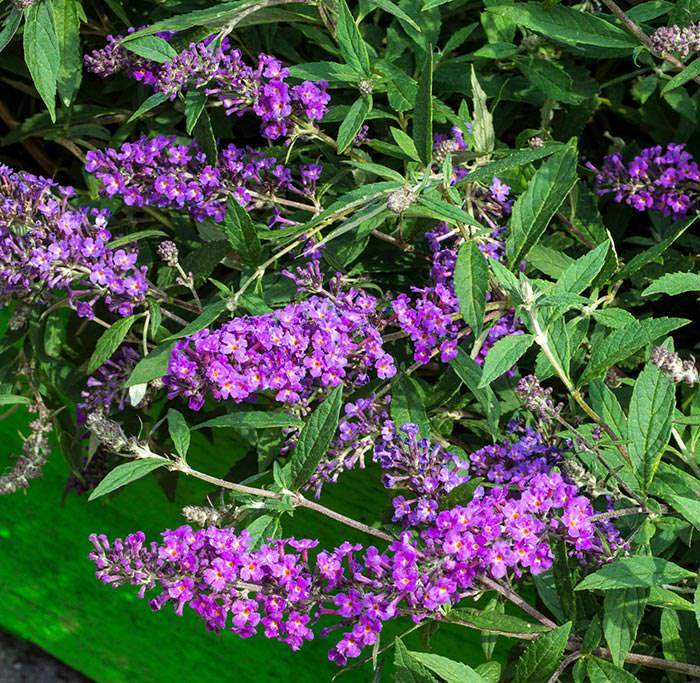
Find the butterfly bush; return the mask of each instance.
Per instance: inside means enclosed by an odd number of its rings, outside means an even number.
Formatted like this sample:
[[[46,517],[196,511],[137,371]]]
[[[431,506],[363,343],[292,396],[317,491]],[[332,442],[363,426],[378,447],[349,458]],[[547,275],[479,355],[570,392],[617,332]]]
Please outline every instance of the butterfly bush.
[[[615,201],[619,203],[624,202],[638,211],[654,210],[675,218],[683,217],[697,210],[699,197],[697,184],[700,179],[700,168],[683,144],[671,144],[664,148],[659,145],[645,149],[625,165],[620,153],[613,153],[606,157],[600,170],[589,164],[590,168],[596,172],[595,180],[598,194],[602,195],[612,193]]]
[[[290,73],[280,60],[261,52],[254,67],[246,64],[241,50],[232,47],[228,38],[224,38],[218,47],[210,40],[193,44],[162,65],[135,56],[118,43],[124,36],[108,37],[107,45],[85,57],[85,66],[93,73],[102,77],[111,76],[122,71],[172,100],[188,89],[203,89],[206,95],[216,95],[227,115],[242,115],[250,111],[261,120],[261,135],[272,141],[292,133],[299,126],[311,125],[324,117],[330,98],[326,91],[328,83],[324,81],[313,82],[309,81],[290,87],[286,80]]]
[[[199,617],[206,629],[227,638],[208,650],[218,671],[234,666],[240,680],[271,678],[273,639],[297,654],[276,651],[292,679],[307,668],[320,681],[357,667],[357,680],[593,681],[700,680],[696,530],[700,489],[697,343],[691,327],[700,289],[696,219],[700,210],[698,17],[691,3],[566,3],[325,2],[124,3],[13,0],[0,5],[0,76],[9,94],[0,98],[0,323],[0,417],[21,445],[0,466],[0,496],[23,491],[33,534],[5,534],[10,554],[46,532],[33,508],[62,470],[55,462],[43,487],[34,487],[48,459],[65,455],[70,514],[106,495],[119,507],[122,488],[141,478],[130,499],[139,517],[131,529],[166,529],[152,540],[142,531],[126,534],[103,515],[83,578],[135,593],[162,614],[149,625],[155,642],[169,613]],[[31,563],[12,581],[32,581],[34,590],[62,575],[73,540],[68,535],[60,563]],[[197,679],[188,653],[202,650],[194,631],[177,658],[180,678]],[[106,631],[117,635],[128,655],[138,645],[116,629],[116,609],[108,629],[92,634],[99,655]],[[313,661],[316,639],[325,643],[329,662]],[[162,642],[162,676],[170,678],[168,642]],[[472,646],[463,629],[482,632],[482,648]]]
[[[129,316],[144,302],[148,289],[147,268],[136,263],[138,255],[135,249],[110,247],[111,234],[107,227],[109,213],[103,209],[72,208],[69,202],[74,193],[72,187],[63,187],[46,178],[12,170],[2,164],[0,171],[0,300],[48,301],[50,291],[54,297],[63,289],[67,292],[69,302],[80,317],[92,318],[97,301],[103,301],[110,311],[122,316]]]
[[[445,609],[478,588],[479,576],[486,574],[498,579],[507,575],[540,574],[553,565],[552,543],[560,541],[582,561],[602,561],[621,540],[609,521],[596,522],[590,500],[554,469],[561,455],[538,434],[528,429],[512,443],[507,442],[471,456],[476,473],[499,479],[494,469],[505,466],[510,486],[478,487],[470,503],[439,511],[439,505],[450,491],[471,477],[458,471],[459,457],[418,436],[418,426],[408,423],[397,429],[385,423],[382,442],[375,447],[375,457],[384,471],[384,483],[388,488],[406,487],[419,496],[411,501],[400,495],[393,500],[394,517],[416,533],[403,532],[383,550],[347,542],[330,550],[316,550],[317,540],[289,538],[270,541],[254,548],[249,533],[214,527],[197,530],[185,525],[162,533],[162,542],[147,543],[142,531],[110,542],[105,535],[93,535],[91,559],[96,565],[99,580],[114,587],[130,584],[138,587],[140,598],[153,589],[161,591],[149,603],[155,611],[170,603],[179,615],[188,604],[212,631],[229,629],[245,639],[258,633],[282,641],[295,650],[314,637],[312,627],[322,618],[334,616],[338,621],[336,625],[319,629],[323,636],[345,631],[327,656],[340,665],[361,655],[363,648],[373,645],[386,622],[404,615],[417,623],[429,618],[441,619]]]
[[[148,206],[186,211],[197,221],[212,220],[220,223],[225,219],[228,196],[232,196],[244,207],[254,208],[258,197],[262,200],[277,192],[288,192],[303,196],[313,196],[323,168],[317,164],[304,164],[299,166],[296,179],[289,167],[272,156],[251,148],[240,148],[232,144],[222,149],[216,162],[212,165],[196,142],[180,144],[174,136],[159,135],[151,138],[143,137],[136,141],[124,143],[121,148],[91,151],[87,154],[86,169],[100,181],[100,191],[104,197],[120,197],[126,205],[140,208]]]

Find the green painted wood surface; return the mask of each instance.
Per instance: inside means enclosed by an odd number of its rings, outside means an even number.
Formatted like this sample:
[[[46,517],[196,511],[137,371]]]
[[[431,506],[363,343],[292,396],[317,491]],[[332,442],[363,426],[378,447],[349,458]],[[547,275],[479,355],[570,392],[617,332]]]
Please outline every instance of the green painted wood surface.
[[[95,581],[92,564],[85,558],[90,548],[86,537],[95,530],[113,536],[140,529],[153,536],[164,528],[182,523],[179,511],[184,503],[199,503],[209,490],[195,481],[180,479],[173,502],[168,501],[152,474],[111,497],[88,503],[87,497],[63,492],[68,469],[59,453],[52,454],[42,479],[35,481],[28,492],[0,498],[0,627],[30,640],[90,678],[100,682],[233,681],[240,683],[274,680],[278,682],[328,681],[338,669],[325,658],[330,641],[319,637],[295,654],[282,644],[260,637],[243,641],[230,632],[219,635],[208,633],[193,612],[179,618],[168,608],[156,614],[127,587],[115,591]],[[362,519],[383,494],[377,471],[347,474],[324,503]],[[430,640],[435,652],[475,665],[483,661],[478,633],[443,624]],[[327,545],[338,543],[342,537],[366,543],[367,539],[312,513],[297,514],[285,531],[316,535]],[[193,464],[222,477],[238,453],[233,442],[226,450],[219,442],[216,449],[198,447],[199,457]],[[6,468],[21,445],[18,433],[27,420],[13,418],[0,422],[0,468]],[[372,672],[365,668],[343,675],[340,681],[368,681]],[[412,649],[428,649],[418,632],[406,639]],[[214,451],[227,453],[228,463],[205,462]],[[411,628],[410,622],[388,630],[387,636]],[[382,680],[392,680],[387,669]]]

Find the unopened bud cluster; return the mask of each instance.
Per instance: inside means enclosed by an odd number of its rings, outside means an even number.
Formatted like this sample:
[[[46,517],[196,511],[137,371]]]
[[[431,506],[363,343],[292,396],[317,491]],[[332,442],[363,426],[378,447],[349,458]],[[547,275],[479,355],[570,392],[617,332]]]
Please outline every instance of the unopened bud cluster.
[[[416,193],[409,188],[401,188],[388,195],[387,200],[387,206],[388,210],[395,214],[400,215],[406,212],[415,202],[417,198]]]
[[[562,403],[556,404],[551,400],[550,396],[552,392],[552,388],[543,388],[539,381],[534,375],[527,375],[520,380],[516,388],[516,395],[526,408],[545,423],[550,423],[559,416],[563,407]]]
[[[700,381],[700,374],[693,359],[683,360],[677,353],[669,351],[662,347],[658,346],[653,349],[650,358],[651,362],[668,375],[671,380],[676,383],[684,382],[691,386]]]

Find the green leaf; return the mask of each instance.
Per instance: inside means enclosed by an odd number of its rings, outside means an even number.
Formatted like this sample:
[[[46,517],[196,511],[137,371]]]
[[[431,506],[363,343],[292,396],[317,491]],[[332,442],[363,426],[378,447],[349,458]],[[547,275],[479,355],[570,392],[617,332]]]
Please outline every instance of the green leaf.
[[[303,426],[303,421],[285,413],[270,411],[265,412],[257,411],[245,411],[243,412],[235,412],[211,419],[197,425],[193,429],[198,430],[204,428],[233,428],[237,429],[244,428],[265,429],[283,427],[299,427]]]
[[[167,342],[172,341],[189,336],[207,327],[218,319],[221,314],[226,310],[226,301],[222,300],[218,300],[206,306],[203,310],[201,314],[177,333],[169,336],[163,341]]]
[[[537,683],[546,681],[557,668],[565,650],[571,628],[571,621],[540,636],[529,644],[517,662],[515,672],[514,683]]]
[[[191,436],[190,430],[184,417],[179,411],[172,408],[168,410],[167,417],[169,434],[175,447],[176,452],[180,457],[185,458],[189,449]]]
[[[254,549],[265,543],[270,539],[278,538],[281,528],[280,521],[278,517],[266,514],[256,518],[246,527],[246,531],[251,535],[248,543],[248,547]]]
[[[688,662],[688,657],[681,630],[679,615],[675,612],[671,610],[664,610],[661,615],[660,628],[663,652],[665,659],[680,662]],[[674,681],[679,681],[683,679],[677,675],[673,677],[669,676],[669,680]]]
[[[497,432],[500,415],[500,404],[493,390],[488,386],[480,387],[482,376],[482,369],[464,350],[460,348],[456,357],[450,364],[460,379],[477,399],[485,415],[493,433]]]
[[[420,161],[420,158],[413,139],[403,131],[395,127],[391,127],[390,132],[396,143],[403,152],[410,158],[416,161]]]
[[[693,225],[698,218],[698,213],[680,223],[674,232],[657,244],[638,254],[631,259],[617,275],[617,280],[622,280],[629,277],[638,271],[646,265],[657,260],[667,249]]]
[[[336,35],[341,53],[346,62],[365,77],[369,78],[371,74],[371,66],[367,46],[351,13],[345,0],[340,0],[337,24]]]
[[[682,611],[694,612],[694,604],[687,600],[674,591],[661,587],[651,587],[649,591],[648,605],[665,609],[672,609]]]
[[[532,345],[534,339],[532,335],[528,334],[520,335],[509,335],[498,340],[489,351],[483,366],[482,377],[479,387],[484,387],[513,367]]]
[[[60,66],[57,85],[59,94],[65,106],[69,106],[80,85],[82,78],[82,56],[80,44],[80,16],[82,9],[79,0],[53,0],[53,11],[58,39],[60,56]]]
[[[667,376],[653,364],[648,364],[640,374],[634,386],[628,412],[628,434],[630,441],[628,448],[629,455],[636,468],[638,478],[645,492],[653,478],[659,463],[663,449],[668,442],[671,433],[673,412],[675,405],[675,386]]]
[[[587,664],[587,672],[590,679],[591,683],[639,683],[638,679],[630,673],[610,662],[596,657],[591,657],[586,660]]]
[[[370,109],[370,97],[363,96],[355,100],[341,124],[338,131],[337,141],[338,153],[342,154],[352,143],[357,134],[360,130]]]
[[[564,69],[553,62],[538,58],[528,60],[516,60],[518,68],[528,81],[541,92],[546,95],[548,99],[573,105],[580,104],[585,98],[581,95],[574,92],[574,85],[572,79]]]
[[[293,485],[298,488],[307,482],[331,444],[337,428],[342,400],[342,384],[331,391],[327,398],[313,412],[302,429],[295,447],[291,456],[291,466]]]
[[[649,296],[655,294],[661,294],[676,295],[688,292],[700,291],[700,273],[683,272],[665,274],[656,280],[651,284],[642,292],[642,296]]]
[[[400,7],[390,0],[372,0],[370,4],[394,16],[401,21],[405,22],[411,26],[415,30],[420,33],[422,30],[412,17],[403,10]]]
[[[613,430],[619,438],[626,440],[627,436],[627,419],[617,398],[613,392],[608,388],[602,380],[596,379],[591,382],[589,386],[589,394],[591,403],[594,409]]]
[[[543,34],[546,38],[556,40],[577,47],[584,45],[606,48],[613,48],[630,51],[638,45],[638,41],[625,31],[597,16],[561,5],[551,6],[546,3],[530,2],[510,5],[496,5],[487,7],[487,12],[508,18],[516,25]]]
[[[550,156],[556,152],[561,150],[565,147],[562,143],[556,142],[551,142],[546,144],[542,148],[530,149],[507,150],[507,155],[503,158],[479,167],[468,174],[464,180],[466,182],[490,182],[494,176],[499,176],[508,171],[514,168],[521,168],[534,161]],[[503,153],[500,149],[494,152]]]
[[[451,660],[446,657],[434,654],[421,652],[409,651],[408,655],[436,674],[447,683],[485,683],[484,679],[473,669],[465,664]]]
[[[148,60],[160,63],[169,62],[177,56],[177,51],[165,40],[155,35],[145,36],[124,43],[124,48]]]
[[[423,216],[433,218],[453,224],[465,224],[483,230],[484,228],[473,216],[460,207],[443,200],[435,198],[426,194],[420,196],[418,203],[410,208],[407,213],[409,215],[417,214]]]
[[[61,61],[59,43],[50,0],[40,0],[25,10],[25,19],[23,45],[25,62],[37,90],[48,110],[52,121],[56,122],[56,114],[55,101],[57,89],[57,83]]]
[[[206,104],[207,97],[203,89],[192,88],[186,92],[185,99],[185,107],[186,129],[188,135],[192,133]]]
[[[693,603],[695,615],[698,626],[700,626],[700,586],[698,586],[695,591],[694,595],[694,599]]]
[[[407,375],[401,374],[393,383],[392,391],[391,414],[392,419],[398,428],[408,423],[414,424],[418,426],[421,437],[427,438],[431,432],[422,394],[416,381]]]
[[[9,394],[0,394],[0,405],[27,405],[31,403],[31,400],[27,397],[19,395]]]
[[[673,90],[696,78],[700,73],[700,58],[697,58],[684,68],[681,72],[677,74],[666,83],[662,89],[661,94],[664,95]]]
[[[592,251],[578,259],[567,268],[558,279],[554,292],[566,292],[574,294],[579,294],[589,287],[604,266],[609,248],[609,242],[606,241],[599,245]]]
[[[167,461],[162,458],[142,458],[119,465],[109,472],[92,492],[89,497],[90,501],[114,491],[132,482],[165,465]]]
[[[667,583],[674,583],[695,576],[695,574],[669,561],[660,558],[641,556],[636,556],[616,560],[584,578],[577,586],[575,590],[610,590],[626,588],[646,588]]]
[[[259,238],[249,214],[234,197],[229,197],[227,204],[227,209],[224,222],[222,227],[233,249],[241,255],[249,265],[257,265],[262,250]]]
[[[579,381],[579,385],[592,378],[601,375],[610,367],[626,359],[650,343],[691,321],[680,318],[657,318],[634,322],[614,330],[605,336],[602,342],[593,347],[589,363]]]
[[[121,319],[116,322],[108,329],[104,331],[97,343],[88,364],[87,370],[87,374],[91,374],[96,370],[111,357],[121,344],[137,318],[137,316],[131,316]]]
[[[459,302],[460,310],[463,318],[472,330],[475,338],[479,336],[483,325],[489,276],[489,270],[485,257],[474,241],[466,241],[460,248],[454,271],[454,289]]]
[[[290,75],[296,78],[307,80],[326,80],[330,82],[351,83],[356,83],[358,80],[358,74],[352,67],[346,64],[328,61],[329,62],[312,62],[289,66]]]
[[[574,145],[570,144],[562,150],[554,154],[542,164],[530,181],[526,190],[515,202],[512,212],[510,233],[506,243],[508,262],[511,267],[519,264],[527,255],[531,247],[537,243],[555,214],[576,183],[577,152]]]
[[[606,592],[604,599],[603,631],[612,655],[613,662],[618,666],[622,666],[626,655],[630,652],[635,641],[638,628],[643,616],[649,590],[645,588],[627,588],[629,589],[611,590]]]
[[[433,70],[433,61],[432,48],[427,53],[421,72],[415,103],[415,108],[413,114],[413,121],[412,136],[421,162],[426,166],[430,165],[432,158],[433,134],[433,108],[432,104]]]
[[[167,374],[168,363],[173,343],[164,343],[154,349],[137,363],[124,385],[127,388],[152,381],[160,378]]]
[[[395,672],[394,683],[437,683],[437,680],[424,665],[414,658],[413,658],[401,640],[398,636],[394,641],[394,662]]]
[[[113,249],[150,237],[163,237],[167,235],[164,231],[156,229],[146,229],[140,231],[132,232],[110,241],[107,246],[112,249]]]
[[[199,143],[207,158],[210,164],[216,164],[218,155],[217,144],[211,121],[206,109],[203,109],[198,118],[193,129],[193,135]]]
[[[526,621],[518,617],[493,611],[481,611],[471,608],[454,608],[445,616],[449,621],[462,622],[472,628],[503,634],[536,634],[552,630],[540,624]]]
[[[493,151],[495,144],[495,135],[492,115],[487,106],[487,96],[480,84],[472,64],[471,71],[471,82],[473,106],[473,113],[472,130],[474,138],[476,150],[483,154],[487,154]]]
[[[160,92],[156,92],[148,97],[136,110],[129,118],[127,122],[129,123],[134,121],[141,117],[144,114],[162,104],[168,100],[167,94]]]
[[[674,495],[668,497],[668,500],[675,509],[683,515],[694,527],[700,531],[700,501],[681,496]]]
[[[2,52],[15,35],[23,17],[23,11],[14,6],[6,17],[1,30],[0,31],[0,52]]]

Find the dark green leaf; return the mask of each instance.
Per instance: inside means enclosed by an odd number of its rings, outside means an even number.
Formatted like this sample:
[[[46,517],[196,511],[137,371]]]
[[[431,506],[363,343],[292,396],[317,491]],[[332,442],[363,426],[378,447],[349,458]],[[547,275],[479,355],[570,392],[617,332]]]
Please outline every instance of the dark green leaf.
[[[474,241],[467,241],[460,248],[454,271],[454,287],[462,316],[473,332],[475,338],[480,335],[483,324],[489,276],[489,270],[485,257]]]
[[[168,410],[167,417],[169,434],[174,444],[176,452],[180,457],[185,458],[189,449],[191,439],[190,430],[184,417],[179,411],[172,408]]]
[[[306,483],[327,451],[334,437],[338,423],[342,401],[342,384],[332,390],[326,399],[313,412],[302,429],[299,438],[291,456],[291,468],[294,486],[298,488]]]
[[[700,274],[689,272],[666,273],[651,284],[642,292],[642,296],[649,296],[655,294],[661,294],[676,295],[688,292],[700,291]]]
[[[432,49],[427,54],[420,76],[413,117],[413,139],[420,159],[423,164],[428,166],[432,159],[433,133],[432,134],[433,124],[432,90],[433,76],[433,64]]]
[[[82,9],[79,0],[53,0],[53,9],[60,54],[60,66],[57,85],[59,94],[65,106],[70,105],[82,79],[82,56],[80,44],[80,16]]]
[[[606,241],[597,246],[594,250],[590,252],[578,259],[567,268],[558,280],[555,291],[567,292],[575,294],[579,294],[589,287],[604,266],[609,248],[609,242]]]
[[[495,144],[495,135],[492,115],[487,106],[487,97],[478,79],[472,64],[471,71],[471,82],[473,105],[473,116],[472,127],[476,150],[481,153],[487,154],[493,151]]]
[[[128,122],[134,121],[141,117],[144,114],[162,104],[168,100],[168,98],[166,94],[160,92],[156,92],[148,97],[136,110],[129,118]]]
[[[370,98],[363,96],[355,100],[339,128],[337,140],[338,153],[341,154],[349,147],[360,130],[370,109]]]
[[[454,608],[448,613],[447,617],[450,621],[463,622],[470,627],[481,630],[505,634],[535,634],[547,632],[551,629],[540,624],[529,622],[517,617],[492,611],[481,611],[470,608]]]
[[[122,487],[132,482],[165,465],[167,461],[162,458],[157,458],[156,457],[133,460],[117,466],[107,474],[89,496],[89,500],[93,500]]]
[[[638,628],[643,616],[649,590],[645,588],[627,588],[629,589],[611,590],[606,592],[604,600],[603,629],[606,641],[612,654],[613,662],[619,666],[623,666],[626,655],[630,652],[635,641]]]
[[[52,6],[50,0],[40,0],[25,10],[24,37],[23,41],[25,62],[38,92],[47,107],[52,121],[56,120],[55,100],[61,59]]]
[[[425,666],[412,657],[410,653],[406,648],[401,639],[395,637],[394,646],[394,660],[395,674],[394,683],[437,683],[437,680]]]
[[[124,47],[130,51],[148,60],[159,63],[164,63],[172,60],[178,53],[166,40],[154,35],[149,36],[143,36],[124,43]]]
[[[185,98],[185,107],[186,129],[187,133],[191,134],[197,123],[206,103],[207,97],[202,89],[193,88],[187,91]]]
[[[351,66],[359,73],[366,77],[371,76],[371,66],[367,46],[351,13],[345,0],[340,0],[336,31],[336,35],[341,53],[347,64]]]
[[[392,419],[398,428],[408,423],[418,425],[421,437],[428,438],[430,431],[430,427],[422,395],[418,385],[414,379],[402,373],[393,383],[392,393],[391,412]]]
[[[128,388],[160,378],[167,374],[168,363],[173,343],[166,343],[158,346],[136,364],[124,386]]]
[[[700,58],[694,60],[665,84],[661,92],[663,96],[672,90],[681,86],[700,75]]]
[[[684,579],[694,576],[695,574],[669,561],[660,558],[641,556],[620,559],[608,564],[585,578],[577,585],[576,590],[610,590],[626,588],[644,588],[661,585],[667,583],[675,583]]]
[[[24,13],[19,9],[14,6],[6,17],[1,30],[0,31],[0,52],[2,52],[7,45],[12,39],[16,33]]]
[[[96,370],[111,357],[121,344],[136,320],[138,316],[131,316],[121,319],[114,323],[110,328],[105,330],[102,334],[96,345],[87,367],[87,373],[91,374]]]
[[[694,527],[700,531],[700,503],[698,500],[675,495],[668,498],[668,499],[672,506],[686,518]]]
[[[485,683],[484,679],[472,668],[464,664],[436,654],[409,651],[408,655],[419,662],[447,683]]]
[[[251,265],[257,264],[261,254],[261,244],[254,226],[249,214],[234,197],[230,197],[227,204],[227,209],[223,229],[232,247]]]
[[[164,341],[168,342],[189,336],[205,328],[218,319],[221,314],[226,310],[226,302],[222,300],[218,300],[206,306],[201,314],[177,333],[168,337]]]
[[[490,386],[480,387],[482,376],[482,368],[462,349],[458,349],[458,356],[451,362],[451,366],[462,381],[476,398],[480,405],[487,419],[491,429],[494,434],[497,432],[499,417],[500,419],[500,405],[497,398]]]
[[[591,683],[639,683],[638,679],[630,673],[608,661],[596,657],[592,657],[587,660],[587,672],[590,679]]]
[[[637,475],[644,491],[649,487],[659,463],[663,449],[668,442],[671,432],[673,411],[675,406],[675,386],[662,370],[651,364],[647,364],[635,383],[628,413],[628,433],[630,440],[628,451],[637,471]]]
[[[557,668],[565,650],[571,628],[571,621],[540,636],[528,645],[516,665],[514,683],[537,683],[546,681]]]
[[[527,190],[517,199],[513,207],[510,232],[506,244],[509,265],[513,267],[526,257],[531,247],[538,242],[552,218],[576,183],[577,152],[575,145],[568,145],[565,149],[554,154],[542,164],[528,184]]]
[[[484,363],[482,377],[479,387],[483,388],[512,368],[527,351],[532,345],[534,339],[532,335],[528,334],[520,335],[509,335],[498,340],[489,351]]]
[[[244,428],[264,429],[286,427],[300,427],[304,424],[300,419],[284,413],[269,411],[265,412],[251,411],[235,412],[211,419],[197,425],[193,428],[196,430],[204,428],[233,428],[237,429]]]

